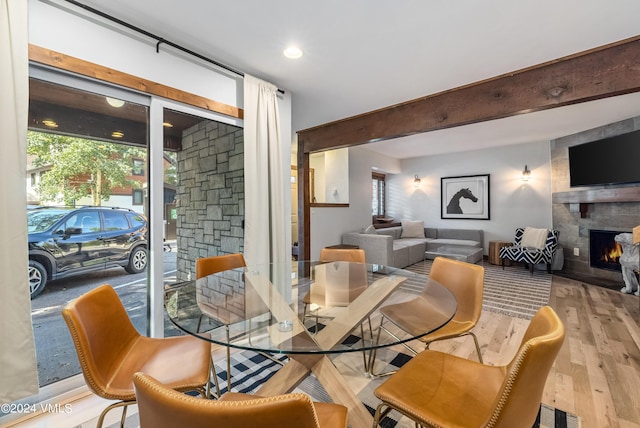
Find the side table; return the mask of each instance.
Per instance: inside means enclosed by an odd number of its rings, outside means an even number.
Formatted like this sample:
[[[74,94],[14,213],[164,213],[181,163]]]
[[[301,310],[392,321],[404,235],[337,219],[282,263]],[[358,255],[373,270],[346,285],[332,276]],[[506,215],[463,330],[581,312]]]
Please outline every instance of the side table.
[[[512,241],[489,241],[488,262],[494,265],[501,265],[501,260],[499,256],[500,250],[501,248],[514,245]],[[505,266],[511,266],[512,261],[508,260],[504,260]]]

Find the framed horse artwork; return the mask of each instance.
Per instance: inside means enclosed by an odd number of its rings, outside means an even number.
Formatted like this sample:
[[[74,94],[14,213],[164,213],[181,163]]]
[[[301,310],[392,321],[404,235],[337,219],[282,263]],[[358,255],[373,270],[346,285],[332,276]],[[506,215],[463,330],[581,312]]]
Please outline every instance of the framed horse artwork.
[[[446,177],[441,177],[441,219],[471,219],[490,220],[489,174],[484,175],[474,175],[468,176]]]

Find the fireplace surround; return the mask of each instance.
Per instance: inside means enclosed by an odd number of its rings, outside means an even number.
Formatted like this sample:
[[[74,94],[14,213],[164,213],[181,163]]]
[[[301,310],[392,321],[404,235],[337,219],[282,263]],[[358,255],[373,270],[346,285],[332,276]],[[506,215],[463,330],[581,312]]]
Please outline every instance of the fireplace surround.
[[[640,129],[640,116],[556,139],[551,141],[552,187],[552,220],[553,228],[559,231],[559,246],[563,247],[565,259],[564,268],[559,274],[588,283],[618,290],[624,286],[621,270],[592,267],[590,257],[590,230],[602,230],[611,231],[613,235],[629,231],[640,224],[640,185],[599,186],[572,188],[569,184],[568,147]]]

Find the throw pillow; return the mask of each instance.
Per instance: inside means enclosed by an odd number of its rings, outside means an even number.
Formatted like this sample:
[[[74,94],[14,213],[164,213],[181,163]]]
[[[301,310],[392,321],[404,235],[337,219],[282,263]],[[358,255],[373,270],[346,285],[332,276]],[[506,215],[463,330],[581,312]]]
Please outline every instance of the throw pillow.
[[[364,231],[363,233],[366,234],[377,234],[375,227],[373,225],[369,225]]]
[[[402,229],[401,238],[425,238],[424,231],[424,221],[402,221]]]
[[[529,248],[544,249],[548,234],[548,229],[541,229],[529,227],[525,227],[525,229],[520,243],[522,247]]]

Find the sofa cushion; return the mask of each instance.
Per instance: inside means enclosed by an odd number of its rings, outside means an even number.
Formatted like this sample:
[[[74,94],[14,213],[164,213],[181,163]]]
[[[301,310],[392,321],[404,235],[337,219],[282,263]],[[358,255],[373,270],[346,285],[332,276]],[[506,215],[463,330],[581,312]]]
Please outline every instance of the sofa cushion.
[[[480,247],[483,245],[479,241],[460,239],[434,239],[436,240],[431,240],[427,242],[427,250],[435,250],[439,247],[448,245],[465,246],[476,247]]]
[[[386,235],[391,236],[394,240],[396,239],[400,239],[402,228],[398,226],[394,227],[378,229],[377,230],[377,234],[380,235]]]
[[[406,221],[402,220],[402,229],[401,238],[425,238],[424,229],[424,221]]]
[[[377,232],[374,226],[373,225],[369,225],[368,227],[364,229],[363,233],[366,234],[377,234]]]
[[[425,237],[427,238],[431,238],[436,239],[438,236],[438,229],[436,228],[426,228],[424,229]]]

